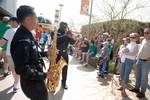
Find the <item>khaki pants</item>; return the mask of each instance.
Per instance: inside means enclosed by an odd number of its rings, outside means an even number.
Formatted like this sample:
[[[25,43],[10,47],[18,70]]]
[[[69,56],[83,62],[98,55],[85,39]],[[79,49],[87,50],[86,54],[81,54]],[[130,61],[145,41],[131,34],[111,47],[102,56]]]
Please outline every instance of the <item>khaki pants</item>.
[[[7,73],[8,71],[8,65],[9,67],[8,61],[6,55],[6,50],[4,48],[2,51],[2,54],[4,62],[4,72]]]
[[[20,80],[20,77],[17,73],[16,75],[14,63],[12,57],[8,55],[7,54],[7,58],[10,70],[12,71],[12,73],[14,80],[14,87],[18,87],[17,86]]]

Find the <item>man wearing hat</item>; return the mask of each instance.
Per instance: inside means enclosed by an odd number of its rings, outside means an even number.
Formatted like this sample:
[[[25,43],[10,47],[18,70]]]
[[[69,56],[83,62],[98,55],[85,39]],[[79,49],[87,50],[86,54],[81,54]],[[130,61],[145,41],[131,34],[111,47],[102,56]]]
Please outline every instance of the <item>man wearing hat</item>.
[[[6,30],[10,29],[11,27],[10,23],[9,25],[9,19],[11,19],[7,16],[5,16],[4,18],[3,16],[2,23],[0,23],[0,39],[2,39],[4,34],[5,34]],[[6,44],[1,47],[5,49],[6,49]]]
[[[7,71],[9,66],[9,68],[12,72],[13,78],[14,78],[13,91],[15,94],[17,91],[17,89],[20,77],[19,78],[19,74],[18,76],[15,71],[15,67],[10,53],[10,45],[13,37],[19,25],[19,22],[17,18],[15,17],[11,17],[9,21],[11,26],[13,27],[7,30],[6,31],[3,37],[0,41],[0,46],[1,46],[7,43],[6,56],[8,61],[8,65],[6,69]]]
[[[11,28],[11,24],[10,26],[9,21],[10,18],[8,16],[4,16],[2,20],[2,23],[0,23],[0,39],[2,39],[6,31],[7,30]],[[2,50],[2,54],[4,61],[4,77],[6,77],[9,73],[8,72],[8,68],[7,70],[8,65],[6,56],[6,52],[7,42],[3,45],[1,45]]]

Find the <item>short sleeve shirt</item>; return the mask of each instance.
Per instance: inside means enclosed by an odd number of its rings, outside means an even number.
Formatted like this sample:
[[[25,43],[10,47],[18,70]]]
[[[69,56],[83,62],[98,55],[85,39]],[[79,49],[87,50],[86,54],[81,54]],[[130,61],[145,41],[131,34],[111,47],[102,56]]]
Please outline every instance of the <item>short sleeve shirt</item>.
[[[10,48],[11,42],[15,33],[17,29],[18,28],[10,28],[12,29],[8,29],[5,33],[3,37],[3,38],[9,42],[7,44],[6,55],[11,55],[10,52]]]

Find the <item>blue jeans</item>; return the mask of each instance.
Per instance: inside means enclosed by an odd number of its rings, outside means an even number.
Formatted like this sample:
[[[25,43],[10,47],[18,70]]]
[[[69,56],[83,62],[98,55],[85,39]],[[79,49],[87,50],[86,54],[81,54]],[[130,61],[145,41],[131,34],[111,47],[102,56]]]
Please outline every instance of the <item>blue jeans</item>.
[[[103,64],[99,65],[99,73],[104,74],[106,72],[107,64],[107,59],[103,59]]]
[[[148,83],[148,76],[150,68],[150,62],[149,62],[138,60],[137,63],[136,77],[136,84],[135,88],[138,89],[142,88],[141,89],[141,93],[142,91],[144,93],[146,90]]]
[[[125,66],[124,66],[125,68],[124,68],[124,71],[122,71],[123,75],[122,75],[122,80],[124,84],[127,84],[129,79],[129,76],[131,72],[132,67],[135,62],[135,61],[127,58],[125,59]],[[123,69],[122,70],[123,70]]]
[[[125,67],[125,63],[123,62],[121,62],[121,64],[120,68],[121,66],[120,71],[120,79],[123,80],[124,78]]]

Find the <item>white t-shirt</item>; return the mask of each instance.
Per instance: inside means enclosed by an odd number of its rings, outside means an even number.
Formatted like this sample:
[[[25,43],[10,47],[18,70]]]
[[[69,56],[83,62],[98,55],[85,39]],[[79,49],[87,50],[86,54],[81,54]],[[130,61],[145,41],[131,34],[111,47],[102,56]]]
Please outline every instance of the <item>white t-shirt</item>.
[[[150,57],[150,52],[149,54],[150,46],[150,40],[148,40],[144,39],[142,42],[142,43],[139,49],[138,56],[140,59],[149,59]]]
[[[127,45],[126,49],[127,48],[129,52],[127,53],[126,54],[126,58],[133,60],[135,60],[137,55],[137,53],[135,54],[127,54],[133,52],[135,48],[136,49],[137,48],[138,50],[138,44],[135,43],[137,42],[131,42]]]
[[[121,45],[118,53],[119,57],[121,58],[121,62],[124,63],[125,61],[126,56],[124,52],[123,54],[123,48],[125,48],[125,45]]]
[[[11,56],[10,49],[11,42],[17,29],[18,28],[10,28],[12,29],[8,29],[5,33],[3,37],[4,38],[8,41],[7,45],[6,54],[7,55]]]

